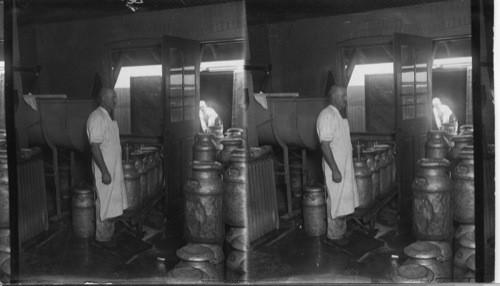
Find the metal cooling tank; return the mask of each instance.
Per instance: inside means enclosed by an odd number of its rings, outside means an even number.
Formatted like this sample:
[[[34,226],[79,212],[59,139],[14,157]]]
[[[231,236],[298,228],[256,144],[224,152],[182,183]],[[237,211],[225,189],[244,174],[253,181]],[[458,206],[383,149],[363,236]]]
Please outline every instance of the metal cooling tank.
[[[80,99],[50,98],[36,99],[38,111],[33,109],[20,97],[19,106],[15,115],[15,122],[21,142],[23,138],[27,140],[29,146],[48,146],[53,145],[60,148],[65,148],[73,150],[82,151],[88,146],[88,141],[86,131],[86,124],[89,114],[98,106],[96,99]]]
[[[319,114],[328,104],[326,97],[316,98],[278,97],[267,97],[268,108],[267,110],[258,104],[254,104],[255,117],[257,129],[259,145],[280,145],[279,141],[290,147],[298,147],[310,149],[315,149],[319,147],[319,143],[316,131],[316,122]]]

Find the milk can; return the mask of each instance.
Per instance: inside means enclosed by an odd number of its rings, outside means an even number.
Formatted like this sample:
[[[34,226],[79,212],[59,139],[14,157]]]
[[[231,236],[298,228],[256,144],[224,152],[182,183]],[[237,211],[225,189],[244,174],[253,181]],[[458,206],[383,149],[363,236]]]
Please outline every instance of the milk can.
[[[192,177],[186,181],[184,186],[185,202],[185,233],[188,241],[192,242],[210,244],[221,244],[224,239],[224,234],[223,201],[222,194],[223,196],[222,182],[220,172],[222,168],[221,164],[217,162],[198,162],[196,161],[192,163]]]
[[[131,153],[131,158],[140,177],[139,180],[139,200],[140,200],[139,204],[143,203],[147,197],[148,183],[148,173],[147,160],[145,160],[145,153],[139,150],[135,151]]]
[[[449,146],[448,141],[445,136],[446,131],[442,130],[430,130],[427,136],[427,140],[424,145],[425,149],[425,158],[446,158],[448,152]]]
[[[185,266],[181,267],[175,267],[168,273],[168,277],[185,283],[187,281],[197,283],[202,282],[202,281],[207,279],[208,277],[206,273],[199,269],[189,266]]]
[[[475,222],[474,197],[474,151],[472,146],[467,146],[463,148],[458,157],[458,162],[454,169],[452,174],[454,190],[454,199],[453,203],[454,207],[454,218],[458,223],[471,224]]]
[[[464,279],[465,274],[467,271],[467,266],[466,262],[469,257],[475,254],[475,232],[469,232],[463,235],[462,235],[459,241],[459,249],[455,252],[454,261],[454,275],[453,277],[455,282],[460,282],[460,279]]]
[[[240,138],[244,139],[244,130],[240,128],[236,128],[235,127],[227,129],[225,133],[223,134],[227,137],[236,138]]]
[[[147,196],[149,197],[155,192],[157,185],[157,178],[155,175],[155,167],[153,157],[154,159],[154,152],[149,151],[146,156],[148,171],[148,185]]]
[[[370,148],[363,151],[363,156],[367,158],[367,164],[370,169],[372,173],[372,200],[374,201],[378,199],[379,198],[380,190],[380,164],[376,157],[377,151],[373,149]]]
[[[425,240],[446,240],[451,239],[453,232],[453,220],[451,194],[453,183],[447,172],[447,168],[449,165],[449,161],[445,159],[422,158],[416,163],[418,164],[417,175],[412,185],[413,199],[413,233],[417,238]]]
[[[444,135],[448,141],[452,138],[452,137],[457,135],[455,128],[455,124],[449,123],[443,123],[442,126],[442,130],[446,131]]]
[[[468,145],[473,145],[473,136],[469,135],[457,135],[451,139],[452,144],[453,142],[453,147],[451,148],[450,153],[451,167],[453,167],[451,170],[453,171],[454,167],[456,164],[458,160],[459,153],[461,152],[462,148]]]
[[[353,161],[354,171],[356,179],[358,193],[359,199],[359,207],[364,207],[370,204],[372,200],[372,173],[370,169],[367,164],[367,158],[354,158]]]
[[[442,281],[447,281],[452,279],[453,275],[453,256],[452,243],[451,239],[446,241],[426,241],[428,242],[436,245],[440,248],[441,252],[441,256],[439,258],[438,256],[438,261],[442,264],[444,271],[442,278]]]
[[[239,138],[233,138],[229,137],[227,138],[221,139],[220,143],[223,145],[223,148],[219,154],[219,156],[218,161],[222,163],[223,167],[229,165],[229,160],[231,156],[231,154],[235,149],[244,148],[243,139]]]
[[[467,233],[476,231],[475,230],[475,224],[461,224],[456,228],[454,236],[453,248],[453,252],[456,253],[456,251],[460,248],[459,241],[461,237]]]
[[[225,222],[230,226],[241,227],[245,227],[247,224],[247,210],[248,206],[247,201],[248,187],[247,168],[248,152],[244,149],[235,149],[229,161],[230,163],[229,167],[225,170],[223,178],[223,187],[224,191],[223,200]]]
[[[0,228],[10,228],[9,209],[10,211],[9,202],[9,185],[8,170],[7,151],[3,148],[0,152]]]
[[[389,168],[389,163],[387,159],[387,154],[388,148],[383,146],[374,146],[375,151],[376,150],[379,157],[380,163],[380,194],[381,196],[385,196],[388,190],[390,180],[392,171]]]
[[[395,182],[395,168],[394,161],[395,159],[394,154],[390,145],[378,145],[377,148],[384,148],[385,152],[385,157],[387,164],[387,190],[388,192],[388,188]],[[394,175],[394,179],[393,181],[393,177]]]
[[[136,168],[135,162],[127,161],[122,164],[124,180],[125,184],[126,193],[128,204],[130,209],[134,209],[139,206],[141,197],[140,196],[140,179],[141,175],[139,173]]]
[[[223,138],[223,130],[222,126],[218,125],[213,125],[215,126],[209,126],[208,129],[208,133],[211,133],[215,135],[215,137],[219,138]]]
[[[219,245],[207,244],[200,244],[188,243],[187,245],[177,250],[176,255],[182,260],[174,267],[192,267],[201,270],[206,274],[204,280],[220,281],[224,279],[224,253]]]
[[[405,264],[400,266],[396,272],[393,277],[393,281],[397,283],[430,283],[434,281],[434,273],[428,268],[418,264]]]
[[[435,279],[439,279],[446,278],[443,265],[441,261],[443,260],[440,247],[434,244],[427,241],[418,241],[404,248],[404,253],[410,258],[404,264],[418,264],[426,267],[431,270],[434,274]]]
[[[459,135],[469,135],[473,136],[474,135],[473,132],[473,125],[462,125],[461,127],[460,125],[459,131]]]
[[[73,193],[72,206],[72,220],[73,232],[76,238],[87,238],[95,236],[95,214],[94,195],[94,191],[90,188],[76,188]]]
[[[199,161],[208,162],[215,161],[216,156],[217,148],[216,144],[214,140],[215,139],[215,135],[211,133],[200,133],[195,136],[195,141],[193,145],[193,161]]]
[[[469,282],[475,282],[475,272],[476,268],[475,263],[475,254],[473,254],[467,259],[466,264],[467,269],[465,275],[464,273],[464,278],[469,280]]]
[[[323,186],[319,185],[311,185],[305,187],[305,190],[302,202],[303,206],[303,216],[304,230],[307,236],[320,236],[326,234],[327,226],[327,216],[325,196],[325,190]]]
[[[248,252],[246,251],[233,250],[229,255],[225,262],[226,268],[226,281],[231,282],[248,281],[248,267],[247,263],[248,257]]]

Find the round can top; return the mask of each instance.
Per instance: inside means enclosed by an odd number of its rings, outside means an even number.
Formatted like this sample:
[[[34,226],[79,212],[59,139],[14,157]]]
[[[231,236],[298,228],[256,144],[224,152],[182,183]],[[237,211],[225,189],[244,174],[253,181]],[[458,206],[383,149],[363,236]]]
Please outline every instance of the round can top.
[[[377,154],[377,150],[376,150],[372,148],[368,148],[362,151],[363,154],[375,156]]]
[[[181,267],[175,268],[170,271],[169,274],[172,278],[186,279],[197,280],[202,280],[204,277],[204,273],[202,270],[189,266],[183,266]]]
[[[221,163],[214,161],[205,162],[199,161],[193,161],[191,164],[192,169],[195,170],[214,170],[212,169],[218,170],[222,169],[222,167]]]
[[[451,138],[450,140],[456,142],[473,142],[473,136],[471,135],[460,134],[462,135],[458,135]]]
[[[356,163],[360,164],[365,163],[367,162],[367,158],[363,157],[359,158],[359,159],[356,157],[353,158],[353,163],[356,164]]]
[[[423,168],[430,167],[428,168],[443,167],[449,167],[450,163],[447,159],[441,158],[420,158],[417,163],[420,167],[425,167]]]
[[[243,144],[243,139],[239,137],[226,137],[220,140],[221,145],[222,144],[225,145],[238,145]]]
[[[89,188],[75,188],[74,193],[81,194],[92,194],[94,192],[93,189]]]
[[[441,253],[441,257],[443,261],[446,261],[452,258],[453,256],[452,245],[451,241],[427,241],[430,243],[437,245],[440,249]]]
[[[305,185],[304,192],[311,193],[315,193],[324,192],[324,186],[318,183],[316,184]]]
[[[440,247],[434,244],[427,241],[418,241],[412,244],[411,244],[404,249],[405,254],[409,256],[410,257],[418,259],[430,259],[437,258],[441,256],[441,251]]]
[[[475,241],[475,232],[469,232],[467,233],[466,233],[460,237],[459,242],[460,245],[467,248],[471,248],[475,249],[476,246]]]
[[[418,264],[406,264],[400,267],[399,266],[397,273],[402,277],[395,280],[402,280],[396,282],[430,282],[434,280],[434,273],[428,268]]]
[[[375,145],[373,148],[377,150],[378,149],[384,150],[384,152],[389,150],[390,148],[390,146],[388,145]]]
[[[466,264],[467,268],[468,268],[473,271],[477,270],[476,269],[475,260],[475,254],[472,254],[468,259],[467,257]]]
[[[224,259],[224,254],[218,245],[212,245],[188,243],[187,245],[177,250],[176,255],[181,259],[187,261],[191,261],[200,262],[207,261],[212,263],[217,264],[221,263]]]

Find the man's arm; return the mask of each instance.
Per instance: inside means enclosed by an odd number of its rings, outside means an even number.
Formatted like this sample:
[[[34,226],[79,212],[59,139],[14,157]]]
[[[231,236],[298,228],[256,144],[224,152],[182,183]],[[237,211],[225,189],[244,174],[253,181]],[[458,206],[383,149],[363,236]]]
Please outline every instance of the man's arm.
[[[102,174],[102,182],[107,185],[111,183],[111,177],[105,163],[100,147],[100,143],[91,143],[91,150],[92,156]]]
[[[332,178],[334,182],[338,183],[342,181],[342,176],[335,161],[333,154],[330,148],[330,141],[321,141],[321,148],[323,156],[324,157],[326,162],[332,171]]]

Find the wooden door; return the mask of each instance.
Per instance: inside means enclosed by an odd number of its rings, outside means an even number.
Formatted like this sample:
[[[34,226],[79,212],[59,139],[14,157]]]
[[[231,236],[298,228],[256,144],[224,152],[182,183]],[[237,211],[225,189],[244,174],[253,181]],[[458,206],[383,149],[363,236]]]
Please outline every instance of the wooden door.
[[[164,138],[166,182],[168,189],[167,199],[171,215],[178,215],[182,210],[183,205],[182,201],[183,195],[182,188],[183,184],[191,175],[192,148],[194,141],[194,137],[199,128],[199,99],[200,95],[199,80],[200,52],[200,43],[196,41],[164,35],[162,45],[164,106],[165,105],[163,134]]]
[[[161,117],[162,113],[161,102],[161,76],[150,76],[146,77],[130,77],[131,115],[131,133],[136,136],[159,136],[161,133]]]
[[[403,34],[394,34],[394,76],[396,103],[396,130],[398,191],[398,205],[399,215],[403,218],[411,218],[412,210],[411,206],[412,196],[411,186],[415,176],[417,160],[424,157],[424,146],[428,132],[431,128],[432,116],[431,92],[432,88],[432,40],[427,38]]]

